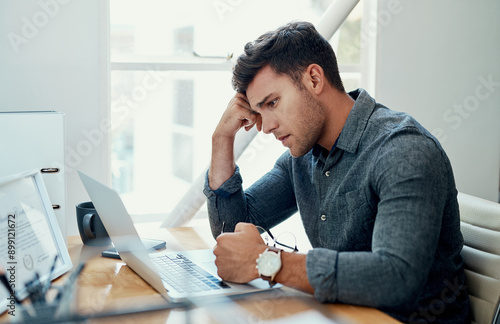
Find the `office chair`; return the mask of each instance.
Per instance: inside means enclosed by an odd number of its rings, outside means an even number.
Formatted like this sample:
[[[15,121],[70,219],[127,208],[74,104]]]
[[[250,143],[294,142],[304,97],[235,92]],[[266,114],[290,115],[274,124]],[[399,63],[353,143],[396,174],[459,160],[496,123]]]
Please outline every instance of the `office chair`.
[[[458,193],[458,199],[460,212],[461,228],[464,239],[464,246],[462,252],[464,263],[467,290],[470,296],[472,312],[472,323],[479,324],[500,324],[500,208],[500,204],[462,193]]]

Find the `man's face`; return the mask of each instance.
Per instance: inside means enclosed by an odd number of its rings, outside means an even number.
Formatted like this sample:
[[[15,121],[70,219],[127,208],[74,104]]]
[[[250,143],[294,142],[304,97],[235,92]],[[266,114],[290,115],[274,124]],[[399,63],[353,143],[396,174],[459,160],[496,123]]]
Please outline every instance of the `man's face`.
[[[246,94],[252,109],[261,115],[262,121],[262,128],[265,134],[273,134],[284,146],[288,147],[292,156],[299,157],[304,155],[311,150],[315,143],[317,143],[324,130],[325,123],[324,118],[325,117],[324,106],[316,99],[311,94],[307,89],[299,89],[289,76],[276,74],[268,65],[260,71],[248,87]]]

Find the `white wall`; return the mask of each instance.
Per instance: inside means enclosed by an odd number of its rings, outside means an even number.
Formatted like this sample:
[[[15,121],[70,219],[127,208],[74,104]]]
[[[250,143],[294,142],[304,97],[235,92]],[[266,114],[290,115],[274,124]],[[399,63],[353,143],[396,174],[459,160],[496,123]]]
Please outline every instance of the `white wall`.
[[[108,65],[107,50],[105,44],[107,36],[108,1],[98,0],[22,0],[2,0],[0,4],[0,111],[40,110],[53,110],[65,112],[66,135],[65,139],[67,186],[66,207],[67,231],[70,236],[77,233],[75,218],[75,204],[89,199],[74,169],[80,169],[106,182],[109,178],[108,137],[107,132],[99,129],[99,125],[107,120],[108,92]]]
[[[471,1],[467,0],[400,0],[379,0],[376,77],[376,96],[378,101],[393,109],[409,112],[438,138],[449,155],[454,169],[458,190],[498,202],[500,159],[500,2],[496,0]]]

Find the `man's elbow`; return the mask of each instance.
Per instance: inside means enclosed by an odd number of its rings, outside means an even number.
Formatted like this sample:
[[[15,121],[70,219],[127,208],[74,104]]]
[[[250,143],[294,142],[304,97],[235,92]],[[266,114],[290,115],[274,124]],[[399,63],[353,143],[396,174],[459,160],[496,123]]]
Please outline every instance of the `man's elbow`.
[[[408,276],[403,276],[389,283],[380,289],[377,300],[375,301],[376,305],[372,305],[381,309],[395,310],[395,309],[399,310],[408,308],[416,304],[422,290],[422,284],[413,278],[408,278]]]

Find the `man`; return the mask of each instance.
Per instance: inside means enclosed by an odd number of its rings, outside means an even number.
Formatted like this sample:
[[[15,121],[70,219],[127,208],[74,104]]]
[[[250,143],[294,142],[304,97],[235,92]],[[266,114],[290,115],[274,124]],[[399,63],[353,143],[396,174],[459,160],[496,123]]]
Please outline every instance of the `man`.
[[[247,282],[259,277],[312,293],[318,301],[358,304],[379,308],[403,322],[466,323],[469,318],[469,302],[464,283],[464,275],[460,253],[463,242],[460,230],[456,188],[450,162],[437,140],[408,114],[392,111],[375,101],[362,88],[346,94],[339,75],[335,55],[330,45],[309,23],[295,22],[263,35],[253,42],[247,44],[234,69],[233,85],[237,93],[230,102],[213,134],[212,159],[204,191],[208,201],[211,228],[218,245],[214,248],[219,275],[228,281]],[[233,155],[234,138],[240,127],[249,130],[254,126],[268,134],[272,134],[289,149],[277,161],[273,169],[245,191],[241,187],[242,179]],[[313,249],[305,254],[268,250],[255,225],[269,229],[298,211]]]

